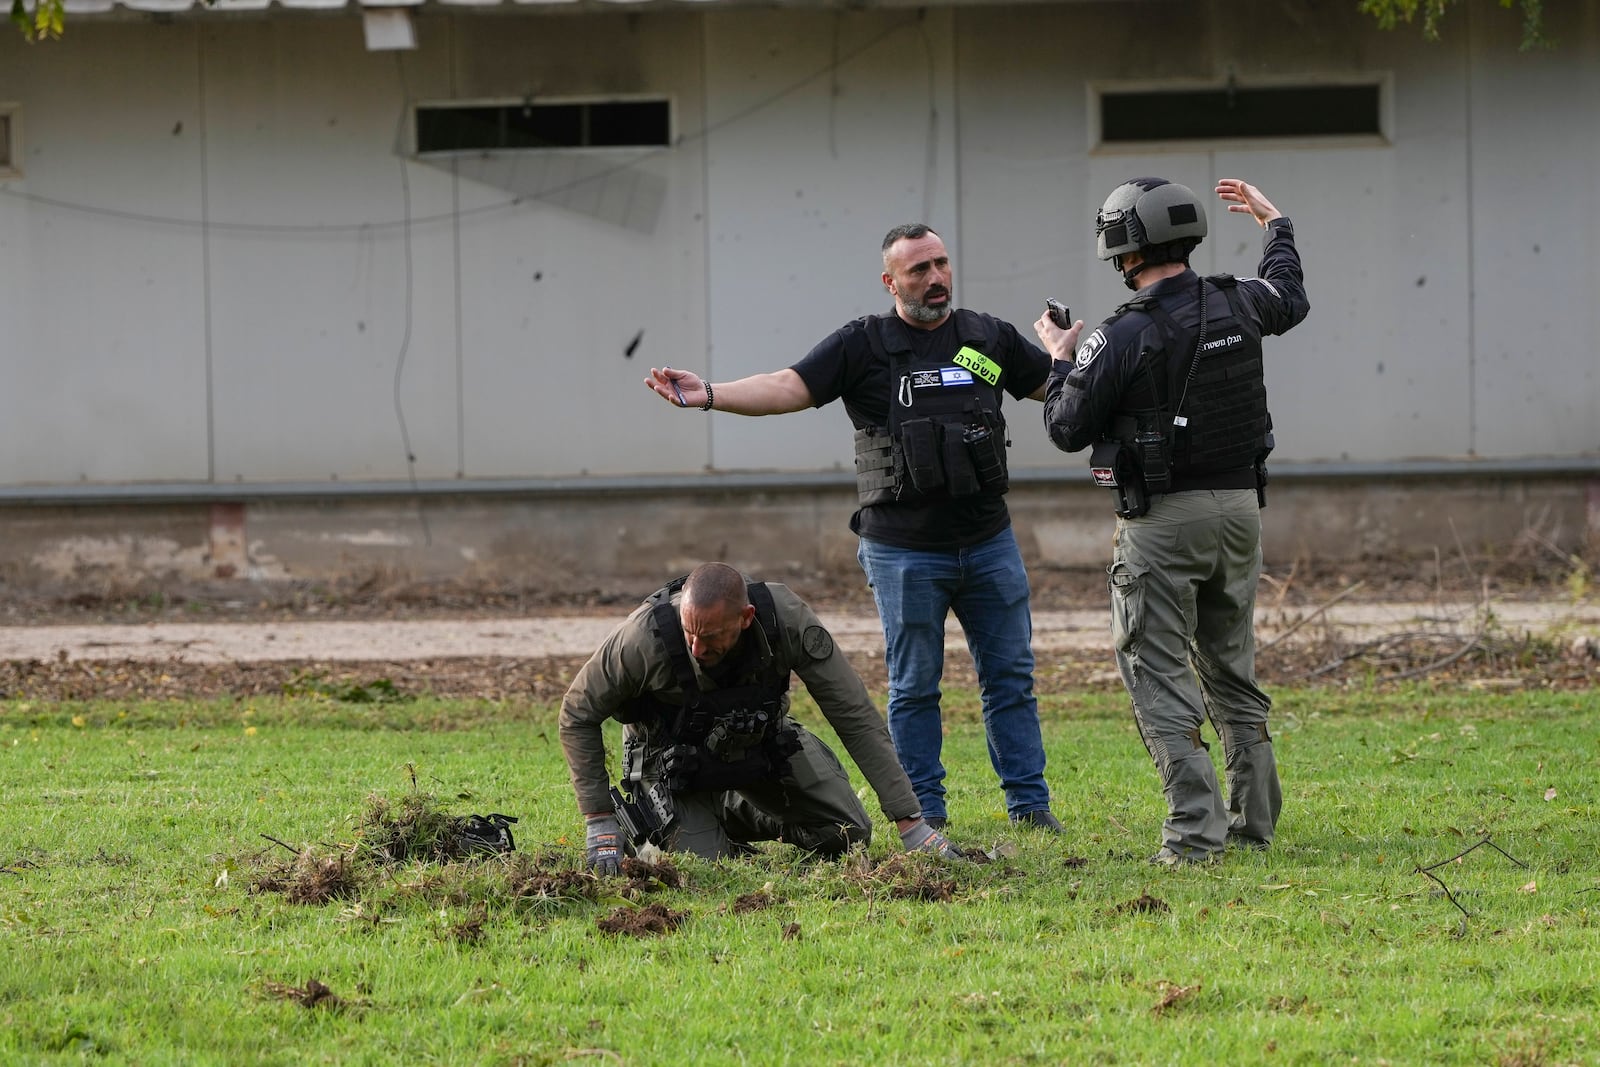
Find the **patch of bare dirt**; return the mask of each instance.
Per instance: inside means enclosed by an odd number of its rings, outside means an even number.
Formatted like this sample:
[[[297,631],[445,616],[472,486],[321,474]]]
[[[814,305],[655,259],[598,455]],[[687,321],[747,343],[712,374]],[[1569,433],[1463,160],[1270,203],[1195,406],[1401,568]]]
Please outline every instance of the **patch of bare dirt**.
[[[402,619],[523,617],[530,615],[615,614],[620,618],[655,590],[660,582],[597,578],[586,587],[564,575],[561,587],[539,579],[521,583],[475,579],[424,579],[379,569],[335,581],[104,581],[25,590],[0,582],[0,626],[197,621],[251,622],[290,619]],[[1600,561],[1567,553],[1530,530],[1500,557],[1432,556],[1421,558],[1369,558],[1352,561],[1270,561],[1262,579],[1261,600],[1287,607],[1314,605],[1344,591],[1356,601],[1412,601],[1459,597],[1517,600],[1572,596],[1575,584],[1600,583]],[[1036,610],[1094,608],[1107,602],[1104,567],[1064,568],[1034,566],[1028,571]],[[876,612],[872,597],[859,571],[756,576],[788,584],[818,610]]]
[[[347,662],[287,661],[208,663],[130,660],[0,661],[0,698],[46,702],[100,700],[139,701],[276,696],[305,691],[305,678],[315,677],[321,692],[352,703],[387,703],[386,693],[405,699],[421,696],[539,704],[558,703],[587,657],[455,657],[449,658]],[[1600,643],[1593,639],[1481,632],[1454,624],[1431,631],[1408,628],[1370,638],[1357,638],[1334,627],[1314,630],[1258,653],[1257,676],[1267,689],[1284,685],[1376,685],[1426,678],[1440,683],[1489,688],[1567,691],[1600,688]],[[1039,658],[1034,689],[1041,696],[1121,689],[1108,641],[1103,648],[1061,650]],[[887,691],[887,674],[881,656],[854,652],[848,656],[869,690],[880,697]],[[971,659],[952,653],[945,665],[944,684],[947,689],[977,687]]]
[[[745,914],[766,909],[772,907],[777,901],[774,895],[766,889],[743,895],[736,898],[729,909],[735,914]]]
[[[429,695],[490,700],[544,703],[558,702],[586,658],[570,657],[521,659],[462,657],[420,660],[321,663],[316,661],[205,663],[130,660],[0,661],[0,699],[47,701],[103,699],[117,701],[173,700],[195,698],[277,696],[303,690],[305,679],[315,677],[326,692],[348,694],[389,690],[410,697]]]
[[[261,995],[268,998],[293,1001],[307,1008],[320,1008],[337,1011],[343,1009],[347,1003],[338,996],[325,984],[314,978],[309,978],[304,987],[273,981],[262,982]]]
[[[917,900],[927,902],[949,902],[954,899],[957,883],[940,863],[923,854],[897,853],[875,863],[864,855],[851,854],[855,864],[846,866],[844,874],[846,881],[855,885],[868,894],[885,896],[897,900]]]
[[[1600,684],[1600,639],[1585,635],[1516,633],[1497,624],[1493,605],[1525,602],[1594,603],[1597,563],[1566,554],[1531,533],[1502,558],[1372,559],[1354,562],[1291,561],[1263,574],[1258,603],[1295,631],[1291,639],[1262,640],[1257,671],[1265,685],[1396,682],[1425,677],[1454,683],[1565,690]],[[286,620],[467,620],[586,615],[621,618],[654,589],[599,583],[582,593],[470,581],[414,580],[382,571],[339,583],[270,584],[241,581],[20,591],[0,584],[0,626],[184,622],[268,622]],[[323,694],[342,701],[428,695],[546,703],[560,699],[585,656],[462,656],[402,660],[183,662],[177,655],[168,660],[14,659],[0,662],[0,699],[75,700],[152,700],[223,696],[244,697],[304,691],[310,678]],[[1041,695],[1120,687],[1108,640],[1040,655],[1034,686]],[[1108,601],[1103,568],[1030,570],[1034,610],[1105,609]],[[1451,605],[1450,620],[1357,633],[1332,624],[1321,614],[1328,605],[1397,602]],[[851,613],[876,620],[876,608],[858,573],[782,576],[820,612]],[[851,661],[874,694],[887,691],[881,655],[850,653]],[[976,681],[970,658],[954,653],[946,661],[945,684],[972,688]]]
[[[688,911],[677,911],[658,903],[653,903],[640,908],[620,906],[607,915],[597,920],[596,925],[602,932],[636,937],[660,935],[673,932],[689,917]]]
[[[1170,911],[1170,905],[1166,902],[1147,893],[1143,893],[1137,898],[1118,904],[1110,909],[1110,914],[1115,915],[1148,913],[1153,914],[1160,914]]]

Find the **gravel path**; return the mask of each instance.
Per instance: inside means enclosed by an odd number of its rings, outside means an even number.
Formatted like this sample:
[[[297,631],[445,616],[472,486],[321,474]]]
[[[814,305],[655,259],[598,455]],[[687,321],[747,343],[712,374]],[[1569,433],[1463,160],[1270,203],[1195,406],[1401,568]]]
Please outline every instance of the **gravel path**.
[[[604,614],[452,619],[329,621],[293,619],[258,622],[99,624],[0,627],[0,661],[163,661],[195,664],[300,661],[338,662],[399,661],[457,657],[490,658],[587,657],[626,612]],[[1286,640],[1312,640],[1334,627],[1351,640],[1387,633],[1451,630],[1472,633],[1484,620],[1476,604],[1442,605],[1410,602],[1334,603],[1324,608],[1261,609],[1258,613],[1258,640],[1264,645],[1286,635]],[[1547,602],[1493,603],[1493,624],[1510,636],[1555,634],[1567,639],[1600,641],[1600,605]],[[1040,653],[1105,648],[1108,643],[1108,610],[1035,611],[1035,650]],[[847,653],[882,654],[883,644],[877,616],[869,612],[818,612]],[[952,650],[963,647],[959,627],[952,622],[947,635]]]

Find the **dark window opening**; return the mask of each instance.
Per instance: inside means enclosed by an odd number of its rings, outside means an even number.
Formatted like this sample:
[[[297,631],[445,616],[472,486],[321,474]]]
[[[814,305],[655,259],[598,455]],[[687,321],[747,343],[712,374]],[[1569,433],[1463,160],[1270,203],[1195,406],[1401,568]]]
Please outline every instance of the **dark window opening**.
[[[666,100],[578,103],[546,103],[419,107],[415,115],[418,153],[510,149],[614,147],[655,147],[669,145],[670,111]]]
[[[1100,98],[1101,138],[1103,143],[1154,141],[1364,136],[1380,136],[1380,86],[1375,84],[1335,86],[1103,92]]]
[[[0,172],[10,170],[12,159],[11,128],[11,116],[9,112],[0,111]]]

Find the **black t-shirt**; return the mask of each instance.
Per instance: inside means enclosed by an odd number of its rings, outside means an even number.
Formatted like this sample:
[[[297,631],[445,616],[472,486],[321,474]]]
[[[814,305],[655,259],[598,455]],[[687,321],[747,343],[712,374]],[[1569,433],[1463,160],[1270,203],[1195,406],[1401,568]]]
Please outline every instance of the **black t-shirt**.
[[[908,503],[892,501],[863,507],[852,516],[851,529],[861,537],[899,547],[927,550],[952,550],[980,543],[1003,531],[1010,523],[1003,496],[981,494],[956,500],[944,498]],[[895,385],[893,371],[886,359],[874,355],[865,331],[868,318],[853,321],[826,337],[791,368],[803,379],[817,408],[841,398],[854,427],[886,429]],[[1051,358],[1041,349],[1024,339],[1011,323],[985,316],[995,329],[997,351],[984,353],[1002,368],[1001,388],[1020,401],[1043,385],[1051,370]],[[950,314],[934,330],[905,329],[918,353],[943,352],[948,359],[962,347]]]

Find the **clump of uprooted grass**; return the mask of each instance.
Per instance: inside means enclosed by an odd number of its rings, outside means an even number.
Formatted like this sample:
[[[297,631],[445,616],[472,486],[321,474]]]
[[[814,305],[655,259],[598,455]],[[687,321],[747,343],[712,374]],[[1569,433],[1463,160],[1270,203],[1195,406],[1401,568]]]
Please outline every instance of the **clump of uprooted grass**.
[[[460,839],[469,818],[446,812],[431,794],[414,789],[393,799],[377,794],[369,796],[348,843],[295,846],[263,834],[291,855],[266,850],[237,866],[253,871],[249,884],[252,893],[278,893],[295,905],[343,904],[347,916],[369,919],[376,925],[408,909],[461,909],[464,915],[446,934],[464,944],[486,936],[486,925],[496,915],[546,914],[621,900],[626,904],[598,920],[602,931],[640,936],[674,933],[689,915],[645,899],[664,891],[689,889],[690,877],[667,859],[623,858],[620,878],[601,878],[584,868],[580,850],[491,851]],[[956,900],[978,866],[993,859],[975,848],[959,872],[937,857],[899,853],[880,860],[857,848],[835,863],[819,863],[811,859],[767,860],[783,869],[798,868],[822,895],[942,903]],[[778,903],[770,891],[736,901],[735,911],[752,910]],[[715,884],[720,868],[707,864],[706,873]]]
[[[877,863],[871,860],[863,853],[853,853],[843,866],[842,876],[845,883],[863,894],[897,900],[918,900],[930,902],[948,902],[954,899],[958,885],[948,866],[931,857],[916,853],[896,853]]]
[[[577,855],[504,852],[486,849],[461,835],[471,818],[445,812],[431,794],[414,790],[395,800],[376,794],[368,797],[365,811],[357,818],[352,842],[308,845],[300,849],[269,835],[262,835],[291,854],[290,860],[271,850],[260,852],[238,865],[252,872],[249,883],[251,893],[280,893],[290,903],[311,905],[350,901],[374,914],[411,901],[475,908],[496,907],[545,908],[598,898],[600,879],[576,866]],[[640,891],[678,882],[658,876],[633,878]]]
[[[333,1011],[343,1011],[351,1002],[336,995],[330,987],[315,978],[311,978],[302,986],[269,980],[263,982],[260,987],[260,995],[267,998],[293,1001],[309,1009],[316,1008]]]
[[[388,866],[411,862],[451,863],[465,858],[475,851],[461,842],[460,836],[468,821],[468,817],[454,816],[441,809],[433,795],[425,792],[414,791],[404,794],[397,803],[378,793],[367,797],[367,810],[358,822],[356,850],[372,863]]]
[[[346,853],[308,847],[295,853],[293,861],[262,865],[251,878],[249,885],[251,893],[280,892],[292,904],[322,904],[330,901],[353,899],[359,895],[357,876]]]

